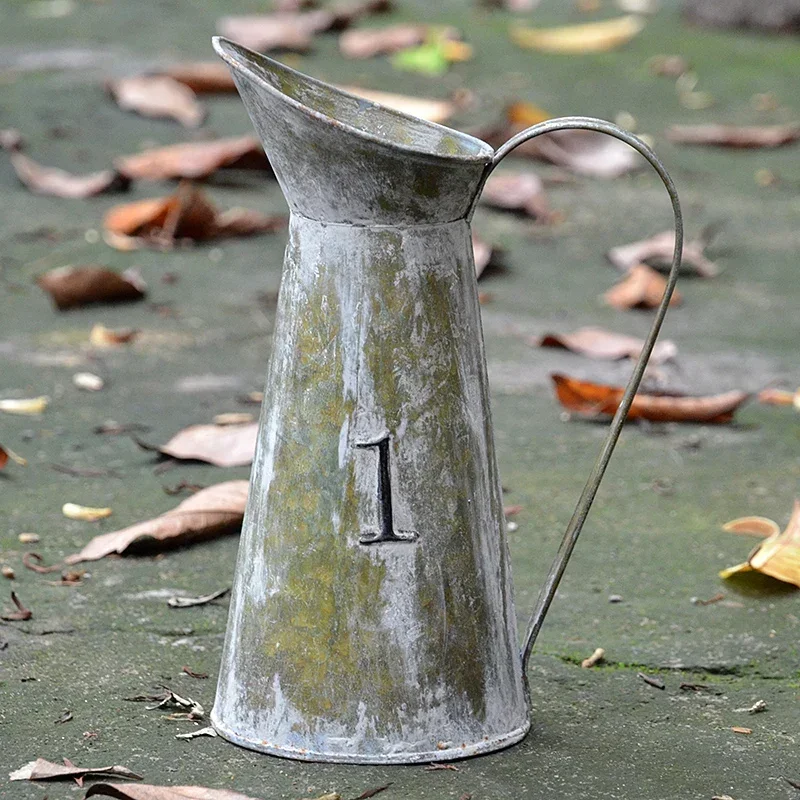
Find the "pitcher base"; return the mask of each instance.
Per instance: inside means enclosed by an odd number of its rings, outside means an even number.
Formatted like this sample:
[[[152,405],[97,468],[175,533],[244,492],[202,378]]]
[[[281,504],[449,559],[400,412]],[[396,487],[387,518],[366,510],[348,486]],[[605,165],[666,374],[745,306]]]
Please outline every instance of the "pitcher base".
[[[368,754],[329,752],[322,752],[279,745],[263,740],[252,740],[238,735],[221,723],[212,712],[211,723],[219,735],[238,746],[278,757],[315,762],[344,763],[369,765],[386,764],[409,764],[456,760],[503,749],[519,742],[525,737],[530,728],[530,721],[526,721],[524,725],[506,734],[474,743],[448,747],[431,751],[406,753]]]

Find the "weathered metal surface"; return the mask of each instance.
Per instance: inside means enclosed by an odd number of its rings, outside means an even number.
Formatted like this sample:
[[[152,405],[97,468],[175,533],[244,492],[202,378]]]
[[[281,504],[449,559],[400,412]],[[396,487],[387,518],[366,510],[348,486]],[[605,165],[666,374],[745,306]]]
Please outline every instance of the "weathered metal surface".
[[[223,737],[256,750],[302,759],[366,763],[404,763],[451,759],[502,748],[523,738],[530,725],[524,669],[529,651],[595,494],[666,309],[679,264],[681,230],[675,190],[656,158],[639,140],[602,121],[573,118],[536,125],[496,152],[472,137],[362,101],[219,38],[214,45],[229,65],[292,211],[272,355],[231,604],[229,624],[212,721]],[[520,658],[491,420],[469,224],[476,197],[489,172],[520,141],[562,127],[583,127],[611,133],[636,147],[658,170],[673,197],[678,234],[668,292],[539,602]]]

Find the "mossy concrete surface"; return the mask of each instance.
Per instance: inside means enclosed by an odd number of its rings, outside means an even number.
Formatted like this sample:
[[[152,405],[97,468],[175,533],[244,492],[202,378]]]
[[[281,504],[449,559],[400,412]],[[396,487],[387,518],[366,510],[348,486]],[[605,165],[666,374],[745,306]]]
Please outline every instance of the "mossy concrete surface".
[[[0,159],[3,210],[0,232],[0,397],[50,396],[44,416],[0,418],[0,442],[29,459],[26,470],[11,464],[0,475],[0,551],[18,578],[3,583],[5,607],[12,587],[35,616],[0,626],[0,766],[5,772],[37,757],[92,766],[123,763],[152,783],[197,784],[289,800],[337,791],[345,798],[391,782],[382,797],[391,798],[704,798],[726,794],[738,800],[788,799],[798,793],[783,778],[800,780],[800,596],[772,582],[740,587],[720,582],[718,570],[743,560],[753,542],[721,531],[723,521],[749,513],[787,520],[800,475],[798,419],[792,409],[748,405],[731,427],[641,426],[627,430],[531,661],[534,730],[519,747],[443,769],[341,767],[291,762],[243,751],[219,739],[175,740],[195,725],[126,699],[165,684],[211,707],[226,618],[226,603],[176,611],[165,604],[172,593],[203,594],[230,584],[237,545],[235,536],[156,556],[108,559],[90,565],[81,585],[58,587],[20,564],[28,548],[53,564],[97,534],[150,517],[176,504],[161,487],[246,477],[248,470],[186,464],[158,474],[155,459],[126,436],[98,436],[92,429],[106,419],[149,425],[148,441],[164,441],[180,428],[241,407],[238,396],[261,387],[267,363],[285,238],[277,235],[162,253],[119,253],[97,240],[103,213],[121,197],[73,201],[34,196],[18,185],[7,159]],[[436,4],[398,0],[396,13],[368,24],[412,18],[459,25],[476,56],[439,79],[395,72],[385,61],[355,62],[341,59],[331,36],[291,64],[329,81],[441,97],[462,86],[474,91],[476,108],[453,121],[461,128],[491,119],[508,99],[529,99],[554,114],[633,115],[670,169],[681,193],[690,236],[711,221],[725,224],[710,253],[724,269],[718,279],[683,281],[684,304],[670,312],[665,332],[679,347],[678,363],[658,368],[667,385],[699,392],[800,385],[797,339],[800,160],[795,146],[771,151],[734,152],[669,145],[662,132],[670,123],[710,121],[762,124],[795,119],[800,48],[795,39],[685,29],[675,3],[667,3],[636,39],[617,52],[581,58],[523,52],[507,42],[510,15],[453,0]],[[505,247],[505,267],[481,282],[493,298],[483,309],[499,464],[507,502],[524,506],[510,535],[519,619],[524,622],[600,442],[604,426],[561,419],[546,376],[554,370],[606,381],[623,381],[629,368],[528,347],[526,336],[592,324],[643,336],[650,315],[612,311],[596,299],[618,276],[604,261],[605,250],[669,227],[668,203],[655,177],[643,172],[630,178],[551,185],[550,201],[566,218],[558,227],[536,227],[512,215],[480,209],[474,224],[483,237]],[[106,166],[113,156],[192,136],[169,122],[145,120],[118,110],[103,93],[102,79],[174,58],[211,58],[210,39],[218,15],[262,10],[257,2],[78,2],[66,18],[36,18],[27,2],[0,3],[0,127],[18,127],[37,161],[83,172]],[[139,268],[151,289],[144,303],[57,313],[32,281],[45,269],[69,263]],[[699,112],[681,107],[672,80],[651,76],[645,62],[659,52],[685,55],[717,105]],[[216,203],[275,212],[285,209],[277,184],[216,178],[208,189]],[[251,128],[238,97],[209,99],[208,134],[245,133]],[[133,347],[100,354],[88,351],[88,329],[99,323],[144,331]],[[66,782],[37,785],[2,782],[2,798],[76,798],[82,791]],[[65,520],[59,509],[67,501],[113,508],[113,517],[95,524]],[[541,25],[585,19],[571,6],[550,0],[532,18]],[[107,378],[105,391],[79,393],[70,376],[86,368]],[[55,471],[52,464],[114,471],[113,476],[81,479]],[[596,647],[606,648],[607,665],[584,671],[578,663]],[[773,91],[779,108],[758,112],[751,96]],[[138,184],[130,198],[159,195],[169,186]],[[662,678],[664,691],[642,682],[639,672]],[[34,548],[17,541],[23,531],[41,535]],[[759,169],[778,177],[766,187],[754,179]],[[759,699],[769,708],[756,716],[743,711]],[[203,681],[181,673],[182,666],[211,675]],[[723,592],[726,597],[709,605],[694,604]],[[55,724],[67,709],[72,721]]]

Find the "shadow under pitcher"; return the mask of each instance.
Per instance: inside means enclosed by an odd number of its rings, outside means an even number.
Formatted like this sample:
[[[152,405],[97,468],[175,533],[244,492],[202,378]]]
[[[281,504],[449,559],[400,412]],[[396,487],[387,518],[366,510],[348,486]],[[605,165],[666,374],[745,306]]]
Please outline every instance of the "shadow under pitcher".
[[[526,668],[530,651],[597,490],[663,320],[678,272],[682,245],[681,216],[675,189],[659,160],[643,142],[606,121],[580,117],[549,120],[518,134],[496,152],[481,140],[353,96],[218,37],[214,48],[228,64],[290,207],[291,218],[270,364],[212,723],[221,736],[248,748],[289,758],[367,764],[431,762],[490,752],[520,741],[531,727]],[[495,166],[519,143],[565,127],[601,131],[630,144],[652,164],[668,189],[675,216],[676,244],[668,286],[639,360],[540,595],[520,648],[489,404],[487,377],[469,224],[483,184]]]

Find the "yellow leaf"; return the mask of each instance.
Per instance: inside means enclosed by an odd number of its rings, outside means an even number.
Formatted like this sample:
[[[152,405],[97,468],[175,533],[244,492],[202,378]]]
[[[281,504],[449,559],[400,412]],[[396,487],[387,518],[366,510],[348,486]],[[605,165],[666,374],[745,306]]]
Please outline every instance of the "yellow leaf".
[[[0,400],[0,411],[11,414],[24,415],[39,415],[45,410],[50,399],[42,395],[41,397],[26,399],[10,399]]]
[[[576,54],[603,52],[614,49],[626,43],[644,28],[644,19],[634,15],[627,15],[614,19],[584,24],[550,28],[512,28],[510,34],[512,41],[523,47],[551,53]]]
[[[74,503],[65,503],[62,508],[63,515],[69,519],[87,521],[94,521],[111,516],[112,512],[112,508],[98,508],[82,506]]]
[[[744,563],[720,572],[720,577],[727,578],[738,573],[754,570],[777,579],[800,587],[800,501],[796,500],[791,518],[784,531],[772,534],[755,549]]]
[[[552,115],[543,109],[531,103],[520,101],[517,101],[506,108],[506,119],[510,124],[528,127],[550,119]]]
[[[464,62],[470,60],[473,55],[473,50],[472,46],[465,42],[457,40],[445,39],[441,45],[443,54],[449,62]]]

